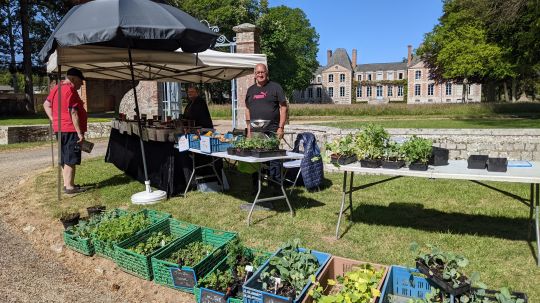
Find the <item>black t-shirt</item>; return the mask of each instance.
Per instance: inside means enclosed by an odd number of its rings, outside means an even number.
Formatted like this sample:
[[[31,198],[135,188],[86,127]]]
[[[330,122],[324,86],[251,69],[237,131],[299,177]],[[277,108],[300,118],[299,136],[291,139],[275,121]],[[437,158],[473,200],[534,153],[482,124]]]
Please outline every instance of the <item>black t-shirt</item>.
[[[282,88],[277,82],[269,81],[264,86],[260,87],[255,84],[250,87],[247,92],[245,103],[249,111],[251,120],[269,120],[270,122],[269,127],[264,130],[268,131],[276,131],[279,125],[280,114],[279,111],[279,105],[286,103],[285,95]]]
[[[201,98],[197,96],[197,99],[193,101],[189,101],[185,108],[183,118],[186,119],[195,121],[195,125],[204,128],[213,128],[213,123],[209,111],[208,107],[205,101]]]

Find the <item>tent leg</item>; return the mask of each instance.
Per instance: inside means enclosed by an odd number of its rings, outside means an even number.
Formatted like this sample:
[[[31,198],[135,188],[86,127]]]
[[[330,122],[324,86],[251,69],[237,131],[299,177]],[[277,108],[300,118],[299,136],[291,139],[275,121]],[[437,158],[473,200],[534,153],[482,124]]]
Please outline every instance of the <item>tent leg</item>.
[[[57,101],[58,105],[57,106],[57,114],[58,130],[57,134],[58,156],[58,161],[57,184],[57,198],[59,203],[61,200],[61,190],[62,186],[61,182],[62,178],[62,167],[61,158],[62,160],[61,153],[61,114],[61,108],[62,110],[61,103],[62,103],[61,96],[61,86],[62,88],[61,81],[61,65],[58,65],[57,71]]]

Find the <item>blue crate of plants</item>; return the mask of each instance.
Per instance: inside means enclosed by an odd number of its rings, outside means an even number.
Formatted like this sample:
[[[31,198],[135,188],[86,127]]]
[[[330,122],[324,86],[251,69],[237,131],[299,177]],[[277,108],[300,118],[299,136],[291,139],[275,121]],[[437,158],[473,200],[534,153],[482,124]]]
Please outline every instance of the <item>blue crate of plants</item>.
[[[431,293],[431,288],[435,286],[422,274],[416,268],[408,268],[395,265],[391,266],[385,282],[382,289],[380,303],[406,303],[413,299],[424,299],[427,294]]]
[[[187,134],[187,136],[189,143],[189,148],[198,149],[200,149],[200,136],[195,134]]]

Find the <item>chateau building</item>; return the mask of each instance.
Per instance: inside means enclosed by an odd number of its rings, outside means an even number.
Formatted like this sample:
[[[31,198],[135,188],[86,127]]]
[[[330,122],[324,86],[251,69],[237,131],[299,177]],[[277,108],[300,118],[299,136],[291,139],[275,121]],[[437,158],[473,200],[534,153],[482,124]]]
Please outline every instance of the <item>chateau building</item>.
[[[345,49],[339,48],[334,51],[327,50],[327,65],[318,67],[307,89],[293,92],[293,101],[297,103],[321,103],[350,104],[354,102],[380,103],[397,102],[402,102],[406,100],[408,104],[421,103],[459,103],[464,102],[462,93],[464,86],[467,90],[465,102],[481,102],[481,84],[465,84],[452,82],[437,83],[429,77],[429,70],[422,61],[412,56],[412,46],[408,45],[407,62],[374,63],[368,64],[357,64],[357,49],[352,49],[352,60]]]

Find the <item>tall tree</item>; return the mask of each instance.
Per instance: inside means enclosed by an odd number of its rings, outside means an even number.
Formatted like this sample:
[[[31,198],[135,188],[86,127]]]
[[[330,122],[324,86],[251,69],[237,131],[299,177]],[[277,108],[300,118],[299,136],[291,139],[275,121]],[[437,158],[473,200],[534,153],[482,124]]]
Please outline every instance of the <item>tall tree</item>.
[[[33,113],[34,111],[33,85],[32,76],[32,49],[30,37],[30,28],[29,9],[29,5],[28,0],[20,0],[20,10],[21,30],[22,34],[23,54],[23,62],[25,81],[25,105],[27,111]]]
[[[271,79],[280,82],[289,98],[294,90],[302,89],[308,86],[313,74],[319,65],[316,59],[319,35],[311,25],[304,12],[298,8],[293,9],[285,6],[270,7],[259,19],[257,24],[261,29],[261,49],[267,56]]]
[[[18,15],[18,2],[2,1],[0,4],[0,33],[0,58],[2,62],[9,62],[9,71],[11,75],[11,80],[10,82],[13,87],[15,92],[19,92],[19,83],[17,75],[16,55],[20,50],[20,23],[18,18],[15,17]],[[5,69],[5,66],[1,67]]]

